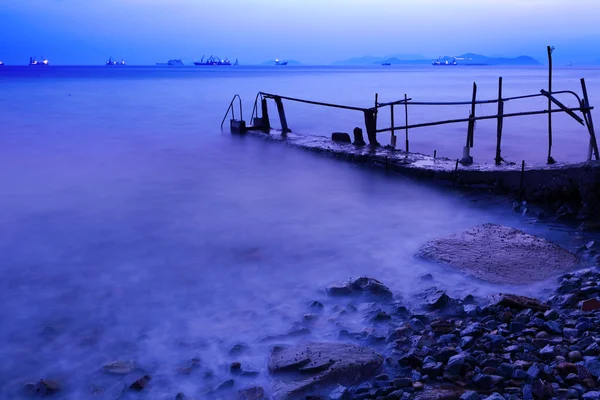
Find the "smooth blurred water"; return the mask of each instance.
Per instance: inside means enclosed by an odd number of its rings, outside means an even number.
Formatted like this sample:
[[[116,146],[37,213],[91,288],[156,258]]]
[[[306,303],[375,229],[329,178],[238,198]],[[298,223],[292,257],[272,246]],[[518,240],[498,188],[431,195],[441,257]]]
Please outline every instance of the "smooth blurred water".
[[[239,359],[262,373],[236,386],[265,381],[264,364],[270,343],[260,342],[266,336],[284,333],[307,312],[308,301],[320,300],[332,308],[322,289],[329,283],[366,274],[376,277],[407,299],[424,287],[418,278],[431,271],[439,284],[456,295],[483,294],[504,289],[536,294],[544,287],[501,288],[483,284],[412,257],[424,241],[486,222],[504,223],[568,244],[569,235],[532,223],[511,212],[507,203],[474,202],[455,192],[347,164],[254,137],[233,136],[218,127],[234,92],[243,95],[246,117],[257,90],[327,101],[367,106],[377,91],[381,101],[396,99],[405,91],[415,99],[467,99],[474,79],[482,92],[495,92],[495,76],[503,74],[508,95],[541,88],[545,74],[543,69],[468,68],[455,70],[396,68],[248,68],[208,69],[54,67],[34,69],[4,67],[0,72],[0,188],[0,303],[0,397],[19,398],[24,382],[47,378],[61,381],[64,398],[88,398],[95,389],[106,394],[120,379],[100,373],[101,365],[117,359],[133,359],[154,378],[150,398],[182,391],[197,396],[227,378],[227,363]],[[358,115],[291,104],[287,109],[290,125],[296,133],[325,134],[362,124]],[[545,158],[545,128],[527,119],[521,124],[506,122],[506,154]],[[411,142],[414,150],[436,148],[441,155],[454,156],[462,144],[466,127],[415,132]],[[572,122],[556,118],[557,143],[555,159],[578,159],[588,149],[584,130]],[[600,82],[598,70],[557,70],[557,88],[576,85],[579,74],[587,77],[593,102]],[[487,129],[493,138],[495,127],[477,126],[475,157],[493,150],[483,137]],[[201,371],[183,378],[175,369],[194,356],[202,359]],[[323,322],[313,328],[312,339],[336,337],[336,327]],[[243,356],[228,356],[228,349],[240,340],[252,349]],[[207,370],[214,371],[214,379],[201,379]]]

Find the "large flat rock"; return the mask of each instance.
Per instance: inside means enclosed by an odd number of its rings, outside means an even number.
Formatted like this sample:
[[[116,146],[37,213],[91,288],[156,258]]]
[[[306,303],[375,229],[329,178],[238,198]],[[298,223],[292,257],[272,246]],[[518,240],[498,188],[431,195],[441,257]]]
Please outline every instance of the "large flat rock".
[[[272,350],[269,360],[269,370],[274,378],[272,396],[276,400],[303,398],[304,394],[316,389],[339,383],[349,385],[361,382],[372,376],[379,368],[383,361],[383,357],[371,349],[344,343],[308,343],[301,345],[284,348],[279,347]]]
[[[505,284],[526,284],[544,280],[554,276],[577,268],[579,264],[578,257],[554,243],[509,227],[493,224],[485,224],[467,230],[463,232],[436,239],[426,243],[419,252],[418,256],[431,261],[448,265],[482,280],[494,283]]]

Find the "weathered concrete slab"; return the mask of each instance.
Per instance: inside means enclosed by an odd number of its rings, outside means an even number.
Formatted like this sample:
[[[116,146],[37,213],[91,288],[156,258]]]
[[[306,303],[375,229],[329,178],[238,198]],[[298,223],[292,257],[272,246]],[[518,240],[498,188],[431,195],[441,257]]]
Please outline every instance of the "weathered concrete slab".
[[[304,394],[319,387],[342,383],[348,385],[355,384],[371,377],[383,363],[383,357],[371,349],[344,343],[309,343],[286,348],[274,348],[269,359],[269,371],[276,379],[273,385],[272,396],[276,400],[304,398]]]
[[[467,231],[436,239],[425,244],[418,253],[421,258],[448,265],[484,281],[503,284],[525,284],[544,280],[559,274],[576,269],[580,263],[578,257],[554,243],[509,227],[492,224],[486,224],[466,230]]]
[[[418,153],[411,153],[387,147],[356,146],[352,144],[336,143],[326,137],[303,135],[289,133],[284,136],[273,131],[273,134],[253,133],[274,141],[283,142],[296,147],[332,156],[352,162],[379,166],[395,172],[410,176],[464,186],[483,186],[499,193],[507,193],[517,196],[523,195],[527,201],[547,204],[560,203],[567,203],[580,210],[585,218],[600,216],[600,161],[595,161],[576,163],[535,164],[526,163],[521,186],[521,163],[496,165],[492,162],[486,163],[477,163],[467,166],[459,164],[456,171],[456,160],[440,157],[436,158]]]

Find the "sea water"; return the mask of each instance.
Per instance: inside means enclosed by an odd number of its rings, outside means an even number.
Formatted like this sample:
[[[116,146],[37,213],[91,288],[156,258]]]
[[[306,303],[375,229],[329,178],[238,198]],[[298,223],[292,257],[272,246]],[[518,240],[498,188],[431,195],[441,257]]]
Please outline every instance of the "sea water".
[[[497,76],[503,76],[506,96],[537,92],[546,86],[544,68],[500,69],[489,67],[442,68],[376,67],[368,68],[266,67],[140,68],[52,67],[4,67],[0,72],[0,303],[0,398],[21,398],[24,383],[44,378],[60,381],[62,398],[116,398],[123,385],[143,372],[153,376],[150,398],[172,398],[180,391],[199,398],[228,377],[228,364],[237,360],[260,374],[236,382],[236,388],[267,383],[265,361],[270,347],[269,336],[285,334],[301,320],[312,300],[322,301],[328,310],[335,306],[323,290],[328,284],[366,274],[380,279],[410,306],[412,295],[433,283],[457,296],[510,290],[531,295],[543,294],[544,285],[509,288],[487,285],[413,257],[420,245],[433,238],[487,222],[504,223],[572,246],[572,235],[512,212],[509,201],[484,199],[480,201],[457,192],[331,159],[256,137],[232,135],[218,128],[232,96],[238,92],[244,101],[244,116],[248,121],[255,94],[260,91],[370,108],[377,92],[381,102],[403,98],[404,93],[415,100],[469,101],[473,81],[477,81],[481,98],[497,96]],[[512,161],[544,162],[547,151],[546,116],[505,121],[503,155]],[[289,126],[297,133],[328,136],[332,131],[348,131],[363,124],[360,113],[285,103]],[[454,158],[460,156],[466,135],[466,124],[410,130],[411,150]],[[560,161],[581,161],[587,154],[587,132],[567,116],[554,116],[554,157]],[[586,77],[592,104],[600,92],[600,71],[592,69],[555,70],[555,89],[578,89],[579,77]],[[495,122],[477,123],[473,153],[476,161],[494,160]],[[469,106],[449,108],[410,108],[409,122],[468,117]],[[323,320],[312,327],[310,336],[282,338],[286,342],[337,339],[337,328]],[[134,360],[139,369],[124,377],[105,375],[101,367],[114,360]],[[201,365],[187,376],[177,369],[199,357]],[[546,101],[534,98],[522,107],[545,108]],[[246,346],[243,354],[229,354],[236,342]],[[422,282],[421,275],[432,273],[435,282]],[[478,106],[477,113],[494,112],[493,107]],[[515,112],[522,106],[507,104]]]

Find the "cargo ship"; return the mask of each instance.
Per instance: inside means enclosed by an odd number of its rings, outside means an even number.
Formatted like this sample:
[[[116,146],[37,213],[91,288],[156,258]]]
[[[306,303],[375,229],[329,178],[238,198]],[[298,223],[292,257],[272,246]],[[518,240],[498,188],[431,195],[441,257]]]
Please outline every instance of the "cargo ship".
[[[432,62],[432,65],[437,66],[443,66],[458,65],[456,57],[454,57],[451,62],[447,58],[443,60],[442,61],[439,57],[436,61]]]
[[[184,64],[181,59],[172,59],[165,63],[156,63],[157,66],[184,66]]]
[[[42,59],[43,60],[39,61],[35,58],[37,57],[30,57],[29,61],[29,65],[32,66],[45,65],[49,65],[49,64],[48,60],[43,57],[41,57]]]
[[[288,62],[286,61],[281,61],[278,59],[275,60],[275,65],[283,66],[288,65]]]
[[[109,57],[109,59],[105,64],[105,65],[110,66],[125,65],[125,61],[123,59],[120,61],[113,60],[112,57]]]
[[[202,61],[196,62],[194,62],[194,65],[199,66],[228,66],[232,65],[230,61],[226,58],[222,60],[218,57],[214,56],[211,55],[205,62],[204,59],[204,55],[201,60]]]

